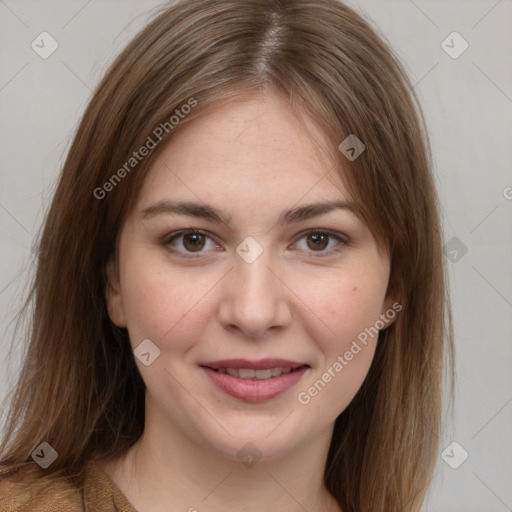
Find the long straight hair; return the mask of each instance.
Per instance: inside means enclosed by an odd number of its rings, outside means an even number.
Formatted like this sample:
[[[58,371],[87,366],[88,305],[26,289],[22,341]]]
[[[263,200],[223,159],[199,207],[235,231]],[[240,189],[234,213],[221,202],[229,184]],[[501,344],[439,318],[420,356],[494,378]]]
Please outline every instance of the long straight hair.
[[[145,386],[134,361],[126,329],[117,328],[109,319],[105,302],[106,264],[117,251],[118,234],[135,201],[152,163],[173,134],[208,110],[269,90],[285,96],[296,113],[317,123],[328,142],[334,172],[342,179],[361,219],[366,222],[379,245],[389,251],[392,263],[388,290],[393,290],[403,308],[393,324],[381,332],[374,359],[360,391],[336,420],[324,474],[325,485],[345,512],[380,511],[420,511],[436,463],[441,427],[441,398],[445,368],[453,390],[453,333],[447,274],[442,253],[440,206],[434,180],[430,143],[419,101],[399,60],[377,30],[354,10],[336,0],[187,0],[166,4],[113,62],[96,89],[78,127],[65,162],[42,231],[35,275],[21,317],[31,308],[24,363],[13,393],[0,448],[0,465],[15,467],[31,461],[31,452],[45,440],[60,454],[45,473],[56,477],[94,457],[111,459],[122,455],[143,433]],[[353,162],[337,148],[349,135],[356,135],[367,149]],[[132,160],[134,152],[150,142],[159,143],[143,158]]]

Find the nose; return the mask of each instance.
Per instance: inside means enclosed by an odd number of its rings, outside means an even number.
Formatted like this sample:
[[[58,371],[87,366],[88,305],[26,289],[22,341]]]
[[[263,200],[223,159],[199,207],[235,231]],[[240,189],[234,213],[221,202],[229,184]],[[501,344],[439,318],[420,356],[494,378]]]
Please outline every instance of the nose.
[[[218,311],[218,320],[224,328],[231,331],[241,331],[246,337],[262,339],[269,331],[281,330],[291,323],[292,315],[292,293],[286,285],[282,271],[273,259],[269,251],[264,251],[255,261],[248,263],[236,253],[234,257],[234,267],[225,277],[226,281],[222,285],[222,294]]]

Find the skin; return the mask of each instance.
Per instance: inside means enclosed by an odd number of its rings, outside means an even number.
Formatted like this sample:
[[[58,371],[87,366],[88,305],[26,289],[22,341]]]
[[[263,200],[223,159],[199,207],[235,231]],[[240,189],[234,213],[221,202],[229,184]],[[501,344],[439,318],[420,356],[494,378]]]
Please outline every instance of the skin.
[[[390,267],[389,255],[380,253],[368,227],[349,210],[340,209],[288,225],[276,224],[281,211],[311,203],[349,199],[341,181],[330,173],[320,146],[312,142],[311,135],[324,140],[312,120],[306,126],[293,115],[285,99],[270,93],[207,112],[177,132],[150,170],[132,213],[125,222],[120,233],[118,267],[112,261],[108,267],[107,305],[112,322],[128,329],[133,350],[145,339],[149,339],[160,349],[160,356],[147,367],[135,358],[147,388],[145,433],[123,458],[101,465],[139,512],[150,510],[203,511],[341,511],[321,482],[335,419],[355,396],[369,370],[378,337],[370,338],[367,345],[306,406],[298,402],[297,394],[308,389],[348,349],[361,331],[374,324],[395,302],[387,293]],[[273,356],[311,365],[298,384],[277,397],[261,403],[248,402],[223,394],[197,364],[236,357],[257,360]],[[211,204],[231,218],[231,225],[179,215],[163,214],[144,219],[140,212],[162,200],[184,200]],[[247,263],[235,250],[249,235],[259,243],[264,252],[252,263]],[[254,443],[263,458],[249,468],[235,455],[248,442]],[[179,236],[165,247],[164,237],[192,227],[211,234],[198,240]],[[325,228],[347,238],[347,246],[331,236],[318,240],[303,231]]]

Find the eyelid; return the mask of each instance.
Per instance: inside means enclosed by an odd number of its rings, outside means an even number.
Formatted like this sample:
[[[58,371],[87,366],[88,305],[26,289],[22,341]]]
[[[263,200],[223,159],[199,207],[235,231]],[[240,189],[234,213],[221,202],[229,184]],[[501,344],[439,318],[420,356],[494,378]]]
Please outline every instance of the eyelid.
[[[348,236],[340,232],[334,231],[329,229],[317,228],[309,228],[296,235],[296,241],[308,234],[314,234],[318,233],[323,234],[327,234],[334,238],[336,238],[343,242],[348,244],[349,238]]]
[[[338,239],[338,243],[335,247],[325,251],[305,251],[309,253],[309,257],[319,258],[331,256],[334,254],[339,253],[344,247],[349,245],[349,240],[348,236],[342,233],[334,231],[329,229],[315,228],[310,228],[303,231],[296,236],[296,241],[292,243],[294,245],[299,241],[305,236],[309,234],[325,234],[332,238]]]
[[[339,242],[335,248],[327,251],[306,251],[313,257],[326,257],[341,251],[343,247],[349,245],[349,237],[345,234],[328,229],[316,228],[309,228],[297,234],[292,245],[293,246],[306,235],[311,234],[325,234],[338,240]],[[197,234],[205,236],[213,241],[218,245],[220,245],[216,240],[214,235],[207,230],[194,228],[181,229],[183,230],[176,231],[164,236],[161,241],[164,246],[171,252],[187,258],[195,258],[202,257],[203,252],[198,252],[196,253],[179,250],[169,247],[170,243],[176,238],[190,234]]]
[[[213,234],[206,230],[194,228],[188,228],[182,230],[176,231],[164,236],[162,240],[163,245],[171,252],[182,256],[188,258],[195,258],[200,257],[205,253],[201,252],[195,253],[178,250],[170,246],[171,242],[176,238],[190,234],[196,234],[206,236],[219,245],[215,238]]]

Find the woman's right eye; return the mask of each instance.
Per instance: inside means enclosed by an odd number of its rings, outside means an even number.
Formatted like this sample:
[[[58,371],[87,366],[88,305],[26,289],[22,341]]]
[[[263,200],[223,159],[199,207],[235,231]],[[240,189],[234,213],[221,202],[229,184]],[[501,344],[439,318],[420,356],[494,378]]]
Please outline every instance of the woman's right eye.
[[[172,253],[180,253],[181,255],[205,252],[201,250],[207,245],[207,240],[209,240],[213,246],[212,248],[218,247],[206,232],[194,229],[184,230],[170,235],[166,237],[163,243]],[[176,246],[180,246],[184,249],[176,249]]]

